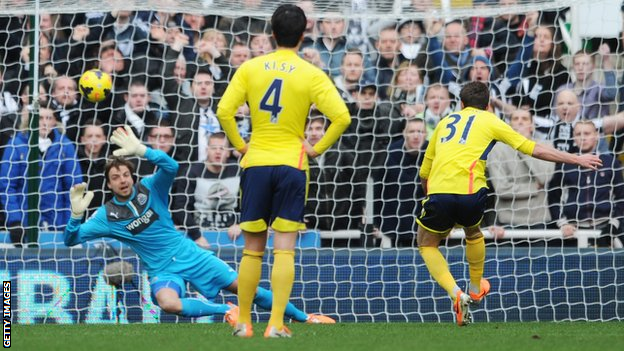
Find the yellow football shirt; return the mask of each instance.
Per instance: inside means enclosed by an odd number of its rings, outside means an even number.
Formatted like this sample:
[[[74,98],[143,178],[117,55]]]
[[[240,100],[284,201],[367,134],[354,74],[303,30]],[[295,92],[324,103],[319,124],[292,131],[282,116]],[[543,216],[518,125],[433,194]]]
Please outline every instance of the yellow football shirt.
[[[349,112],[342,98],[329,78],[322,70],[302,59],[293,50],[281,49],[275,52],[252,59],[241,65],[234,75],[219,104],[217,111],[217,116],[232,145],[239,151],[245,146],[245,141],[239,135],[234,117],[238,107],[247,102],[250,109],[252,130],[247,152],[240,163],[243,168],[258,166],[285,165],[304,170],[308,168],[308,159],[302,144],[306,120],[312,103],[332,122],[325,135],[313,148],[320,154],[331,146],[348,126],[351,120]]]
[[[497,141],[503,142],[516,149],[529,155],[533,153],[535,143],[516,132],[507,124],[492,113],[474,108],[468,107],[459,112],[451,114],[442,119],[436,127],[430,140],[420,172],[420,177],[427,180],[427,194],[472,194],[486,186],[485,171],[485,166],[488,154]]]

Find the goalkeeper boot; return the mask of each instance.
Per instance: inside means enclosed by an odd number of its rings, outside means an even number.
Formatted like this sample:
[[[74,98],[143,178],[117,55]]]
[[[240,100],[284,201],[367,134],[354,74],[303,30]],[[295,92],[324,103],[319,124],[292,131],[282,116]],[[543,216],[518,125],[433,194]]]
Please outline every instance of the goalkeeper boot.
[[[278,330],[276,327],[269,325],[265,331],[264,336],[266,338],[290,338],[292,335],[290,330],[285,326]]]
[[[253,336],[253,332],[251,324],[245,323],[238,323],[234,329],[234,330],[232,335],[237,337],[246,338],[250,338]]]
[[[453,307],[454,311],[456,315],[456,321],[458,326],[463,326],[468,325],[473,320],[469,311],[469,305],[472,301],[469,295],[459,291],[454,302]]]
[[[480,282],[480,291],[477,295],[471,291],[470,292],[470,298],[472,299],[472,303],[477,304],[479,304],[484,297],[489,293],[491,287],[489,281],[484,278],[482,278]]]
[[[238,323],[239,313],[239,307],[234,304],[230,302],[226,303],[231,307],[225,314],[225,321],[229,324],[234,328],[235,328]]]
[[[335,320],[329,317],[321,315],[308,314],[307,319],[305,323],[314,324],[335,324],[336,322]]]

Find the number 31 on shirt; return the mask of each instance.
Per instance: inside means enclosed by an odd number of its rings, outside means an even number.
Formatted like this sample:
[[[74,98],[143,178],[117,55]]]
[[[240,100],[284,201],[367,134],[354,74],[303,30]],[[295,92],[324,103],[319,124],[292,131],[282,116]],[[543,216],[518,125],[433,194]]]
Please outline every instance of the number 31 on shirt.
[[[279,115],[283,108],[280,104],[281,92],[283,83],[282,79],[275,79],[271,84],[264,95],[260,102],[259,109],[271,113],[270,123],[278,123]]]
[[[461,120],[462,116],[458,114],[453,114],[447,117],[454,120],[446,125],[446,127],[449,131],[448,136],[441,138],[441,143],[445,143],[451,140],[455,135],[457,131],[456,124]],[[465,144],[467,140],[469,132],[475,117],[475,115],[468,116],[468,120],[460,138],[459,143],[461,144]]]

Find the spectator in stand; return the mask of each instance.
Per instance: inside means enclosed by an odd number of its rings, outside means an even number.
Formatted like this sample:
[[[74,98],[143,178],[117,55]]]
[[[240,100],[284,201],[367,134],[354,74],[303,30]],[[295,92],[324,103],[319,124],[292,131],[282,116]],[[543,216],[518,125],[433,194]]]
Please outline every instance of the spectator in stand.
[[[58,76],[54,63],[52,55],[53,53],[53,45],[49,36],[44,33],[40,33],[39,40],[39,73],[41,77],[51,82]],[[30,43],[26,43],[22,49],[21,58],[21,64],[27,69],[23,69],[21,79],[25,81],[29,79],[30,59],[30,50],[31,46]]]
[[[105,42],[110,40],[114,41],[116,46],[124,58],[143,57],[147,51],[147,45],[148,33],[139,26],[135,25],[133,12],[123,10],[119,11],[115,10],[98,19],[88,22],[89,33],[86,39],[88,43],[96,42]]]
[[[493,69],[500,74],[506,72],[508,66],[516,58],[518,50],[522,47],[522,41],[526,31],[526,27],[525,14],[515,12],[513,13],[504,13],[495,18],[491,25],[484,25],[476,38],[476,47],[489,48],[492,52],[491,58],[494,63]],[[518,0],[499,0],[499,6],[503,7],[518,6]]]
[[[575,124],[582,120],[580,114],[581,109],[578,97],[575,92],[569,89],[559,90],[556,99],[556,108],[553,116],[549,119],[540,118],[537,130],[548,137],[555,148],[572,153],[578,153],[578,145],[573,137]],[[596,127],[601,137],[601,141],[597,147],[600,152],[606,152],[608,148],[604,139],[604,135],[610,135],[624,128],[624,111],[614,115],[596,118],[589,120]],[[549,191],[548,196],[552,219],[560,218],[561,189],[562,185],[558,177],[554,177],[548,187]],[[555,168],[557,172],[561,172],[562,165],[557,164]],[[534,118],[537,122],[539,118]]]
[[[419,67],[426,67],[426,62],[427,58],[426,51],[427,42],[423,22],[410,19],[400,23],[397,29],[399,33],[400,45],[400,52],[399,59],[401,62],[408,61],[415,61]]]
[[[366,55],[373,55],[374,50],[372,46],[371,38],[377,35],[380,28],[386,24],[390,24],[390,21],[385,21],[368,18],[360,15],[372,12],[376,12],[374,1],[368,0],[354,0],[344,3],[343,11],[345,11],[346,25],[346,32],[347,46],[350,48],[357,48]]]
[[[459,20],[454,20],[443,25],[444,33],[444,38],[441,46],[437,35],[442,29],[442,21],[436,21],[434,20],[429,22],[427,26],[428,46],[427,50],[429,59],[428,61],[429,77],[431,82],[440,82],[449,86],[449,90],[453,95],[458,96],[460,88],[459,84],[465,79],[467,70],[472,62],[472,56],[486,56],[484,49],[472,49],[468,44],[468,37],[463,22]]]
[[[388,93],[385,95],[389,96],[391,102],[397,105],[397,108],[402,116],[409,118],[415,116],[419,113],[423,112],[425,108],[424,99],[426,88],[423,81],[424,75],[423,71],[414,62],[406,61],[399,65],[392,79],[391,84],[387,89]]]
[[[426,128],[424,120],[417,118],[408,119],[403,134],[403,139],[396,141],[389,146],[389,150],[382,175],[382,183],[377,185],[376,193],[380,195],[377,199],[382,201],[375,201],[375,224],[385,236],[389,237],[395,247],[416,247],[416,237],[417,225],[414,219],[420,211],[420,202],[425,196],[418,174],[428,144]]]
[[[355,102],[352,96],[349,92],[353,90],[357,87],[362,79],[364,70],[364,58],[362,52],[356,49],[350,49],[345,52],[342,61],[339,76],[331,77],[334,83],[346,102]]]
[[[325,17],[320,21],[320,35],[311,47],[301,48],[305,58],[308,57],[318,57],[319,61],[318,63],[314,60],[310,60],[328,73],[332,77],[340,75],[340,68],[344,54],[349,49],[347,45],[347,40],[345,32],[346,28],[345,20],[339,12],[335,10],[328,10]],[[371,81],[375,81],[375,72],[371,68],[370,58],[363,52],[364,60],[364,66],[365,68],[364,79]]]
[[[127,91],[129,85],[132,80],[139,80],[146,81],[146,61],[143,57],[127,59],[123,57],[121,52],[112,41],[107,42],[103,42],[99,53],[98,68],[104,72],[108,73],[111,77],[113,81],[113,88],[109,98],[99,103],[99,106],[103,105],[114,110],[118,109],[125,103],[123,96]]]
[[[270,35],[264,32],[255,33],[251,34],[251,37],[249,45],[250,47],[251,57],[257,57],[272,52],[275,48],[272,39]]]
[[[389,102],[377,102],[377,85],[373,82],[364,81],[350,92],[356,102],[347,104],[352,117],[351,123],[337,144],[337,148],[329,150],[327,157],[336,157],[333,153],[338,153],[335,169],[327,169],[328,173],[334,171],[334,175],[328,174],[327,177],[335,182],[336,192],[334,215],[334,221],[331,228],[322,228],[332,230],[364,230],[365,218],[367,185],[370,177],[375,181],[380,181],[380,172],[383,167],[388,146],[392,138],[401,134],[402,120],[393,120],[391,116],[393,107]]]
[[[178,196],[175,208],[185,210],[187,214],[194,216],[194,220],[198,223],[202,230],[208,230],[215,231],[227,229],[239,223],[238,196],[240,185],[240,168],[237,163],[236,159],[231,158],[231,150],[228,140],[223,132],[218,132],[210,135],[208,140],[207,159],[203,162],[196,162],[192,164],[187,178],[173,185],[175,192],[187,194],[187,196]]]
[[[87,218],[108,200],[105,195],[105,183],[104,170],[109,154],[109,145],[107,141],[108,132],[105,130],[105,126],[98,120],[88,119],[82,127],[77,150],[78,157],[84,177],[88,184],[88,190],[94,191],[94,197],[88,208]]]
[[[10,91],[8,85],[4,83],[3,66],[0,66],[0,156],[1,158],[3,148],[7,143],[10,137],[11,138],[19,123],[19,100],[18,96]]]
[[[417,115],[418,118],[422,118],[425,122],[427,129],[427,136],[430,136],[440,120],[452,112],[452,101],[448,90],[443,84],[436,83],[429,86],[426,91],[425,98],[425,110]]]
[[[582,119],[581,112],[581,106],[578,97],[574,91],[570,89],[563,89],[557,93],[553,115],[550,119],[539,118],[535,118],[538,131],[546,134],[548,139],[552,140],[554,147],[562,151],[577,152],[576,145],[572,137],[575,123]],[[595,118],[590,120],[600,132],[602,139],[597,148],[601,151],[605,151],[608,149],[606,141],[604,137],[624,128],[624,112],[613,115]]]
[[[168,106],[174,106],[177,113],[174,126],[177,134],[175,142],[176,148],[173,158],[183,162],[205,161],[206,157],[207,144],[208,136],[215,132],[222,131],[214,110],[213,94],[214,90],[214,82],[210,70],[200,67],[194,74],[191,86],[193,97],[177,96],[178,86],[176,82],[170,79],[165,81],[164,93]],[[173,75],[175,60],[186,43],[187,38],[183,35],[178,35],[171,46],[167,48],[167,58],[164,75],[169,76]]]
[[[123,108],[124,103],[124,95],[128,89],[129,83],[132,79],[145,81],[147,72],[145,56],[129,59],[125,59],[113,40],[104,42],[93,48],[96,52],[84,52],[84,45],[90,30],[87,26],[82,28],[86,31],[79,33],[75,31],[73,38],[77,44],[71,46],[72,55],[88,55],[87,60],[74,60],[70,62],[70,71],[78,78],[86,69],[98,68],[111,76],[113,85],[110,93],[104,100],[97,103],[92,103],[82,97],[78,103],[79,110],[65,125],[71,127],[65,130],[71,140],[76,140],[78,133],[78,129],[82,122],[90,118],[95,118],[108,125],[115,113]],[[86,62],[83,66],[82,62]]]
[[[337,153],[329,153],[326,152],[315,158],[309,158],[309,176],[308,197],[306,203],[304,220],[308,229],[322,229],[329,228],[332,215],[331,196],[330,182],[322,178],[327,172],[325,167],[332,167],[332,165],[326,165],[328,155],[337,156]],[[326,117],[316,110],[312,110],[306,124],[305,133],[306,140],[313,146],[316,145],[325,134],[327,126]],[[336,159],[329,159],[330,162]]]
[[[506,74],[512,85],[512,89],[515,93],[512,97],[513,105],[520,107],[529,108],[535,117],[549,118],[556,91],[569,82],[570,78],[568,71],[561,63],[561,48],[555,37],[555,27],[551,25],[537,24],[538,13],[527,14],[527,22],[528,30],[523,42],[523,48],[519,51],[516,59],[509,67]]]
[[[240,41],[235,41],[232,46],[229,58],[229,64],[232,69],[230,75],[229,79],[233,74],[234,70],[240,66],[243,63],[251,58],[251,52],[248,46]]]
[[[214,80],[215,90],[214,95],[216,99],[223,95],[228,83],[231,69],[228,62],[227,49],[229,46],[227,39],[223,33],[215,29],[208,29],[203,32],[201,39],[197,42],[196,46],[197,54],[206,62]]]
[[[140,81],[136,81],[131,83],[127,93],[124,95],[125,103],[122,110],[118,111],[114,116],[111,122],[113,130],[124,125],[128,125],[132,128],[135,135],[141,139],[145,139],[145,134],[147,128],[157,125],[161,116],[150,108],[150,95],[144,83]]]
[[[190,44],[195,45],[199,41],[206,24],[204,15],[186,13],[182,13],[182,19],[181,26],[183,31],[190,39]],[[195,54],[199,54],[196,51]],[[193,60],[197,57],[195,56]]]
[[[622,174],[622,166],[616,157],[610,153],[598,153],[603,165],[595,171],[565,164],[560,171],[555,174],[555,183],[562,184],[563,188],[567,193],[567,199],[562,205],[562,215],[558,222],[564,238],[572,238],[577,229],[589,229],[600,230],[602,234],[596,241],[595,246],[600,247],[613,247],[613,239],[618,238],[620,242],[624,241],[624,180]],[[589,154],[596,153],[600,135],[594,123],[590,121],[578,121],[574,127],[574,140],[581,154]]]
[[[468,71],[468,81],[481,81],[489,86],[491,103],[488,111],[493,113],[501,118],[512,115],[510,114],[516,110],[516,107],[510,104],[503,89],[496,78],[494,72],[491,62],[486,56],[475,56],[472,63]]]
[[[546,229],[551,221],[551,217],[548,207],[546,187],[553,175],[555,164],[527,156],[503,143],[497,143],[493,148],[488,157],[487,168],[489,175],[489,179],[493,186],[497,198],[495,207],[497,224],[506,228],[525,229]],[[526,110],[517,110],[511,113],[510,124],[513,129],[527,138],[533,139],[535,128],[532,114]]]
[[[399,51],[401,44],[398,33],[394,24],[383,28],[379,31],[379,35],[375,43],[375,48],[377,52],[377,58],[375,66],[377,77],[376,81],[379,91],[379,98],[383,100],[389,100],[388,90],[393,87],[391,84],[400,63]]]
[[[171,156],[174,152],[175,146],[175,130],[168,121],[163,120],[154,125],[146,126],[145,140],[147,145],[154,149],[160,150]],[[155,165],[144,160],[140,160],[136,165],[137,174],[141,177],[149,176],[155,172]],[[184,171],[189,167],[189,162],[178,162],[181,170],[178,174],[183,175],[187,172]]]
[[[162,85],[165,50],[167,46],[172,44],[175,37],[180,34],[185,34],[181,26],[183,19],[183,14],[170,13],[161,11],[147,11],[138,13],[137,26],[143,27],[146,32],[149,32],[148,47],[148,62],[147,66],[148,78],[148,86],[150,90],[161,89]],[[194,47],[187,44],[183,49],[182,59],[185,66],[187,61],[186,57],[195,58]],[[189,44],[192,39],[187,35]]]
[[[57,130],[57,120],[52,109],[42,107],[39,112],[39,140],[38,144],[40,164],[39,173],[41,177],[38,193],[39,197],[39,203],[36,209],[30,208],[26,200],[27,184],[26,186],[29,145],[29,110],[25,107],[22,111],[22,122],[20,128],[9,142],[5,150],[0,167],[0,202],[6,211],[6,225],[9,230],[11,241],[18,246],[25,242],[24,228],[27,224],[27,210],[40,210],[39,227],[43,230],[62,231],[69,219],[70,214],[69,190],[73,184],[81,183],[83,179],[80,165],[76,157],[76,150],[72,142]]]
[[[232,33],[237,36],[239,41],[246,42],[245,37],[247,33],[256,33],[267,32],[271,27],[269,22],[265,16],[242,16],[237,18],[225,17],[220,18],[217,28],[223,32]],[[243,0],[240,8],[244,8],[247,13],[258,13],[262,12],[263,0]]]
[[[581,106],[581,111],[580,113],[583,118],[591,119],[608,115],[610,110],[608,104],[614,102],[617,94],[616,77],[616,73],[610,56],[611,52],[608,44],[604,44],[600,46],[597,55],[584,50],[581,50],[575,53],[572,59],[575,81],[565,85],[564,88],[572,89],[578,96]],[[602,64],[600,66],[604,72],[604,83],[599,83],[594,77],[594,72],[596,55],[600,59]]]
[[[304,12],[307,20],[306,25],[302,47],[307,47],[312,45],[318,39],[319,33],[316,16],[315,3],[311,0],[299,0],[296,5],[301,8]]]
[[[22,72],[23,68],[20,59],[23,43],[28,41],[28,37],[29,25],[28,16],[16,16],[4,15],[0,17],[0,58],[2,56],[4,91],[9,91],[14,95],[19,95],[19,92],[22,91],[22,82],[19,78],[24,74]]]
[[[93,111],[82,107],[86,105],[83,99],[79,100],[76,82],[67,76],[60,76],[55,79],[51,88],[51,95],[50,106],[55,112],[55,116],[59,119],[62,129],[70,140],[77,141],[79,130],[80,122],[93,117]]]

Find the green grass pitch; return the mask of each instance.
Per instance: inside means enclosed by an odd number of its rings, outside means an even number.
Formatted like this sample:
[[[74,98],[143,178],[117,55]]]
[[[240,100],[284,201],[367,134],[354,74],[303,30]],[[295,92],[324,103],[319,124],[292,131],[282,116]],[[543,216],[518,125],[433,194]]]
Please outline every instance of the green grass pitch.
[[[280,351],[303,351],[307,350],[324,351],[336,350],[377,351],[389,350],[393,351],[406,350],[423,351],[430,350],[453,351],[550,350],[580,351],[601,350],[622,350],[624,346],[624,324],[620,322],[570,322],[554,323],[545,322],[541,323],[479,323],[461,328],[449,323],[345,323],[333,325],[290,324],[294,338],[265,340],[262,336],[266,324],[254,324],[255,337],[248,339],[241,339],[231,336],[231,329],[226,323],[204,324],[142,324],[120,325],[12,325],[12,350],[86,350],[90,351],[101,350],[172,350],[215,350],[228,351],[261,350]]]

